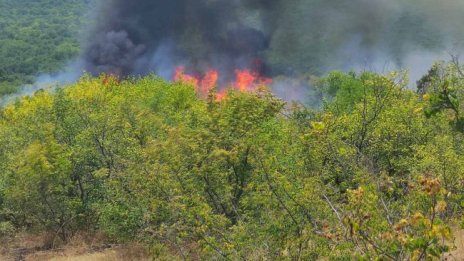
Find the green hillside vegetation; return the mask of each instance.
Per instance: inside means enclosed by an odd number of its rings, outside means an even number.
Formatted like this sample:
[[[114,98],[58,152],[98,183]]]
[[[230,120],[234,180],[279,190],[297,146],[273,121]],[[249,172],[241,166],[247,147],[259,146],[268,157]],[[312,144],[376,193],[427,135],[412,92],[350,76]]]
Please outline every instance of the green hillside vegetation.
[[[31,84],[39,73],[49,73],[57,71],[67,62],[79,53],[79,47],[78,36],[80,28],[83,28],[83,15],[89,5],[89,1],[75,0],[0,0],[0,96],[15,92],[22,84]]]
[[[256,93],[230,92],[227,98],[217,103],[213,98],[199,99],[190,85],[166,82],[153,76],[122,81],[106,76],[98,78],[84,77],[77,83],[52,93],[43,91],[5,107],[0,114],[0,232],[5,238],[19,231],[48,232],[65,242],[81,231],[104,233],[115,242],[141,242],[147,246],[155,259],[230,260],[315,260],[321,258],[332,260],[434,260],[453,249],[453,227],[462,222],[464,178],[463,136],[461,124],[464,83],[460,68],[454,64],[437,64],[420,83],[418,92],[409,90],[403,74],[380,75],[367,72],[362,74],[334,72],[319,81],[317,89],[333,98],[325,100],[323,109],[317,111],[294,104],[287,104],[275,97],[264,88]]]

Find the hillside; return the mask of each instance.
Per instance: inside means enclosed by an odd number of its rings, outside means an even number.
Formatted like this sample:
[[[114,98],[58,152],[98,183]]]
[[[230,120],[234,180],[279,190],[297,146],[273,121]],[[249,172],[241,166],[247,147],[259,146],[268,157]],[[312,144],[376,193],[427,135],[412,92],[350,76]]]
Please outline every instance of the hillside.
[[[59,70],[67,62],[78,54],[80,49],[78,38],[80,32],[84,26],[84,16],[88,9],[91,1],[73,0],[0,0],[0,96],[14,92],[22,85],[33,83],[36,76],[41,73],[51,73]]]
[[[454,64],[438,64],[422,82],[418,93],[408,90],[402,74],[384,76],[371,73],[349,74],[334,72],[319,81],[318,89],[329,97],[321,111],[284,103],[264,89],[253,92],[230,91],[224,99],[217,101],[212,93],[206,98],[198,98],[192,86],[179,82],[169,83],[152,76],[146,78],[123,80],[108,76],[97,78],[85,77],[75,84],[53,93],[42,92],[3,108],[0,120],[0,174],[0,232],[6,240],[18,231],[47,232],[53,239],[50,246],[68,242],[81,232],[103,234],[113,243],[138,242],[148,247],[153,256],[160,259],[267,260],[313,260],[323,258],[334,260],[368,259],[399,260],[440,258],[453,249],[453,229],[462,222],[464,177],[461,106],[463,80]]]
[[[165,0],[0,0],[0,260],[49,260],[106,261],[125,260],[351,260],[400,261],[464,260],[464,68],[458,55],[464,53],[464,0],[351,0]],[[68,84],[51,84],[51,79],[69,79]]]

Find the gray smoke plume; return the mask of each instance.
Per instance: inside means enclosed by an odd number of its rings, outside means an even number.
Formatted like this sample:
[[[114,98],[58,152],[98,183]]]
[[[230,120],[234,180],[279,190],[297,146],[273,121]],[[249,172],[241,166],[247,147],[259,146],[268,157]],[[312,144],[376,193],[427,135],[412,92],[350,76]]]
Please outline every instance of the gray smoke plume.
[[[100,2],[96,23],[84,48],[85,69],[94,74],[106,72],[122,75],[143,74],[154,71],[166,77],[172,73],[175,66],[182,65],[195,72],[201,72],[211,67],[217,68],[226,74],[235,68],[252,67],[257,59],[263,61],[259,69],[270,75],[320,74],[333,69],[350,69],[388,63],[393,67],[416,66],[431,66],[420,63],[409,65],[412,55],[414,61],[423,55],[441,57],[444,51],[460,49],[464,38],[464,1],[459,0],[244,0],[108,0]]]
[[[200,74],[211,68],[219,70],[221,76],[219,82],[221,86],[233,80],[235,69],[251,69],[275,78],[272,88],[277,95],[290,100],[311,101],[311,83],[305,80],[307,75],[322,75],[331,70],[357,71],[362,70],[373,70],[381,73],[399,69],[409,69],[413,82],[427,72],[434,60],[449,60],[449,53],[462,54],[464,49],[464,0],[97,0],[97,6],[91,10],[92,25],[83,38],[81,56],[59,73],[40,76],[34,85],[24,87],[22,92],[0,100],[0,105],[17,96],[27,95],[39,89],[50,88],[77,80],[84,71],[92,74],[109,73],[123,76],[155,73],[166,79],[172,79],[176,67],[184,66],[188,73]]]
[[[260,22],[260,17],[252,18],[247,13],[253,9],[260,13],[264,10],[263,6],[270,6],[272,1],[264,4],[254,0],[244,5],[245,1],[181,0],[141,1],[110,0],[101,2],[99,10],[98,20],[83,53],[83,57],[86,62],[86,70],[94,74],[108,72],[122,75],[135,74],[143,74],[153,71],[167,74],[174,69],[175,65],[183,65],[188,68],[203,71],[209,68],[214,67],[224,71],[231,71],[235,68],[243,67],[251,65],[255,59],[264,58],[264,53],[269,47],[270,36],[262,25],[253,26],[252,23]],[[247,19],[254,20],[247,23]]]

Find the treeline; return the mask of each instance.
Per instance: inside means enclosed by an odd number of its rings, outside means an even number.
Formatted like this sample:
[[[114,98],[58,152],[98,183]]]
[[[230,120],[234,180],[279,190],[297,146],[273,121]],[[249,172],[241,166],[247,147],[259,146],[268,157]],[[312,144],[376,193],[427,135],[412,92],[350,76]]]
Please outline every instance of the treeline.
[[[193,87],[180,83],[169,83],[152,76],[121,81],[108,76],[98,78],[84,77],[77,83],[52,93],[40,92],[29,98],[24,98],[2,109],[0,117],[0,232],[4,237],[19,231],[48,232],[65,242],[81,231],[103,232],[117,242],[144,242],[156,259],[251,260],[315,260],[321,258],[332,260],[421,260],[438,259],[453,249],[453,228],[462,222],[464,178],[463,137],[461,123],[464,78],[458,63],[436,65],[420,82],[418,92],[409,90],[403,74],[380,75],[368,72],[359,74],[335,72],[318,81],[317,90],[326,98],[321,109],[315,110],[296,104],[288,104],[275,97],[264,88],[255,93],[230,92],[224,100],[216,101],[212,92],[207,99],[198,99]]]
[[[15,92],[21,85],[33,83],[36,76],[41,73],[51,73],[61,69],[66,62],[78,55],[80,49],[78,39],[85,22],[85,15],[93,1],[86,0],[0,0],[0,96]]]

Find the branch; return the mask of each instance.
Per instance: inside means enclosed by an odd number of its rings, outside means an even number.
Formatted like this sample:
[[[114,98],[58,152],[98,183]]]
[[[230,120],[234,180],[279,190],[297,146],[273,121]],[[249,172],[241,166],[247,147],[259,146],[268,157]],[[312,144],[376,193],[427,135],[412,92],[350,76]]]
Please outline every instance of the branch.
[[[342,219],[339,213],[333,205],[328,197],[324,194],[323,195],[323,196],[329,205],[336,215],[338,219],[341,223],[343,223]]]

